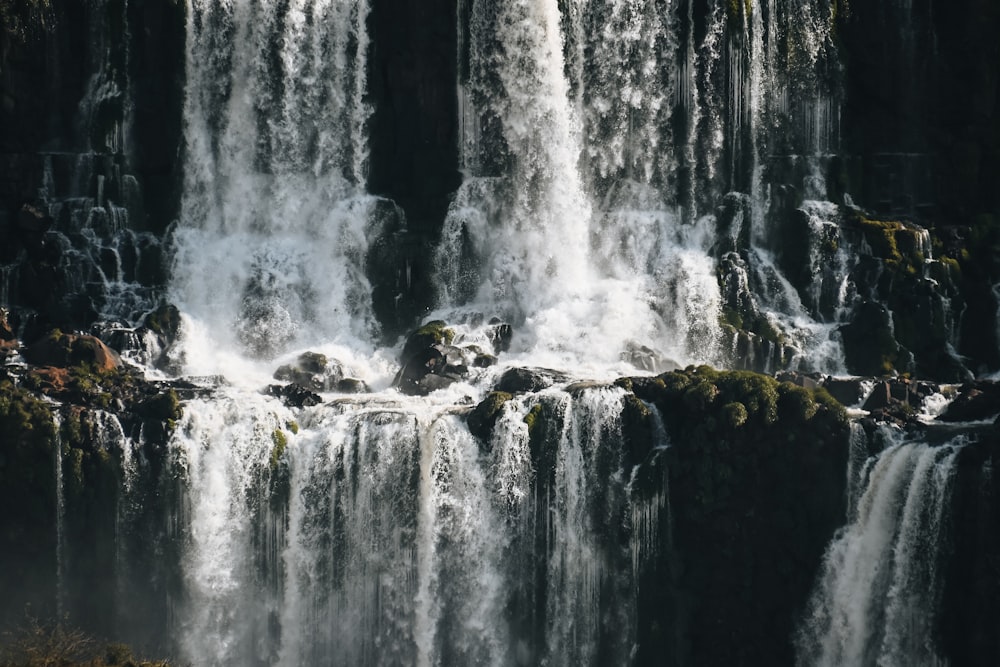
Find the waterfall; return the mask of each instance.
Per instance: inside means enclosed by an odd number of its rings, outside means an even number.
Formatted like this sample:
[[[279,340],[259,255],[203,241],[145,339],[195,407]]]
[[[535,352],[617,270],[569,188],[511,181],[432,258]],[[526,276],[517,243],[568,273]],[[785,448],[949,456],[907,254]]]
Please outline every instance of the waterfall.
[[[814,251],[815,279],[802,289],[792,284],[773,257],[782,215],[770,192],[774,183],[802,189],[810,244],[838,247],[837,206],[826,201],[826,157],[837,145],[839,99],[834,85],[833,6],[820,0],[802,4],[772,0],[757,6],[727,3],[579,1],[566,3],[511,2],[495,4],[469,1],[459,12],[460,54],[468,58],[459,76],[465,180],[448,213],[437,254],[438,316],[453,320],[471,312],[496,314],[523,326],[519,352],[549,353],[547,363],[575,362],[581,356],[607,364],[621,355],[624,341],[635,341],[678,363],[728,363],[721,320],[725,309],[717,278],[720,248],[729,243],[715,212],[728,191],[747,202],[742,222],[730,224],[731,239],[751,269],[754,319],[784,340],[769,351],[777,366],[801,364],[831,372],[843,372],[842,353],[835,330],[847,312],[849,266],[843,251],[834,255],[839,264],[819,271],[828,258]]]
[[[665,489],[643,490],[637,478],[664,476],[656,460],[627,464],[622,431],[623,389],[592,388],[568,393],[557,391],[510,401],[489,444],[474,438],[452,410],[384,398],[324,405],[294,414],[267,398],[233,395],[189,402],[170,446],[182,495],[177,510],[182,526],[184,590],[177,613],[181,650],[191,664],[527,664],[543,659],[549,664],[592,664],[603,659],[626,663],[635,641],[637,580],[657,558]]]
[[[361,348],[375,333],[365,261],[370,239],[381,231],[383,205],[363,191],[368,150],[365,125],[370,111],[366,99],[367,19],[369,8],[366,0],[219,3],[212,0],[192,0],[188,10],[187,87],[184,115],[187,158],[180,224],[174,236],[172,297],[190,319],[187,361],[201,373],[213,366],[214,351],[220,348],[268,358],[300,345],[336,339],[351,341]]]
[[[886,665],[941,663],[941,659],[934,644],[936,612],[942,575],[938,568],[957,456],[967,441],[961,436],[941,448],[918,442],[896,442],[883,451],[866,469],[866,486],[857,503],[854,517],[830,546],[797,640],[799,665],[871,664]]]

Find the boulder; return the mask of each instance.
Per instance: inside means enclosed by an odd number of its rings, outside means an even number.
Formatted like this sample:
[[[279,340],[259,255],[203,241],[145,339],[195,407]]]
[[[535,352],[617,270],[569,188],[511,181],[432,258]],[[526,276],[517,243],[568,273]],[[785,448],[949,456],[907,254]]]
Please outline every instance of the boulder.
[[[948,422],[993,420],[1000,412],[1000,384],[990,381],[975,381],[963,385],[959,394],[938,418],[938,420]]]
[[[467,415],[467,421],[470,432],[484,443],[489,443],[491,438],[492,430],[506,403],[513,399],[513,394],[493,390]]]
[[[318,395],[310,391],[306,388],[294,383],[284,385],[269,385],[262,391],[267,395],[273,396],[281,399],[286,406],[299,408],[313,406],[322,402],[322,398]]]
[[[663,356],[657,351],[633,341],[628,341],[621,355],[621,359],[638,369],[654,373],[658,373],[679,368],[679,364],[674,360]]]
[[[433,344],[411,355],[408,361],[401,369],[392,384],[405,394],[423,396],[460,380],[468,374],[468,366],[462,350],[453,346]]]
[[[31,363],[38,366],[67,367],[86,363],[92,365],[94,371],[105,372],[120,368],[122,364],[119,355],[108,347],[98,338],[86,335],[66,334],[54,329],[50,334],[33,343],[24,350],[24,356]]]
[[[448,327],[444,321],[436,320],[427,323],[409,334],[399,358],[400,363],[404,366],[408,364],[412,357],[430,346],[442,344],[451,345],[455,336],[454,330]]]
[[[564,381],[568,379],[566,375],[557,371],[546,369],[536,368],[514,367],[504,372],[497,384],[496,390],[513,394],[527,392],[535,392],[550,387],[558,381]]]
[[[817,389],[820,385],[819,377],[805,374],[795,371],[785,371],[777,374],[776,379],[780,382],[789,382],[794,385],[808,389],[813,390]]]
[[[511,344],[513,333],[511,325],[503,322],[497,318],[492,318],[487,329],[487,336],[493,346],[494,354],[498,355],[509,350]]]
[[[445,387],[467,376],[470,365],[474,364],[475,350],[460,348],[450,344],[454,339],[454,332],[442,321],[433,321],[412,332],[408,337],[400,357],[402,366],[392,384],[405,394],[422,396]]]
[[[881,409],[886,407],[891,404],[892,398],[890,383],[887,381],[882,381],[877,383],[869,395],[862,407],[864,410],[871,411]]]
[[[336,383],[335,391],[346,394],[355,394],[370,393],[370,388],[364,381],[354,378],[343,378]]]
[[[33,234],[43,234],[52,226],[52,218],[40,209],[29,204],[24,204],[18,212],[17,217],[17,225],[20,230]]]
[[[864,397],[863,378],[841,378],[827,377],[822,383],[822,385],[834,399],[846,406],[853,406],[858,404]]]
[[[305,352],[300,355],[294,364],[283,365],[276,370],[273,376],[276,380],[295,383],[314,392],[334,390],[343,378],[343,372],[341,364],[335,360],[328,359],[325,355],[314,352]]]

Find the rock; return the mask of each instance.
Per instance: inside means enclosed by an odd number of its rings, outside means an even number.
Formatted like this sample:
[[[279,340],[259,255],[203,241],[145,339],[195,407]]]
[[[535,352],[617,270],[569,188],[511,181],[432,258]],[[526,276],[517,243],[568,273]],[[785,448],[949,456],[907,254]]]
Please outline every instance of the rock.
[[[890,403],[892,399],[889,381],[882,381],[877,383],[869,395],[862,407],[864,410],[871,411],[881,409],[887,407]]]
[[[393,385],[405,394],[422,396],[445,387],[467,376],[469,370],[471,354],[468,350],[451,345],[455,333],[442,321],[433,321],[410,334],[401,355],[402,367],[394,380]]]
[[[16,339],[16,336],[9,322],[9,314],[8,310],[4,308],[0,308],[0,341],[12,341]]]
[[[536,392],[551,386],[557,381],[565,381],[568,377],[559,372],[546,369],[534,368],[514,367],[504,372],[497,384],[496,390],[508,393]]]
[[[864,397],[863,379],[859,378],[840,378],[828,377],[823,381],[822,385],[834,399],[846,406],[853,406],[858,404]]]
[[[948,422],[993,420],[1000,412],[1000,386],[996,382],[986,381],[975,381],[963,385],[959,394],[938,418],[938,420]]]
[[[881,304],[871,301],[865,301],[856,308],[849,323],[839,327],[843,343],[845,360],[850,373],[865,376],[880,376],[892,374],[894,370],[905,370],[908,357],[898,344],[894,335],[890,312]]]
[[[24,351],[25,358],[32,364],[39,366],[68,367],[86,363],[92,365],[94,371],[105,372],[119,368],[122,364],[120,356],[94,336],[66,334],[54,329],[50,334],[28,346]]]
[[[490,320],[487,336],[493,346],[494,354],[498,355],[509,350],[511,344],[513,333],[511,325],[504,323],[496,317]]]
[[[169,355],[171,348],[180,336],[182,319],[179,310],[173,304],[162,304],[144,317],[141,325],[136,330],[137,337],[144,342],[145,351],[148,356],[148,363],[161,370],[178,370],[170,368],[174,362]]]
[[[513,394],[493,390],[467,415],[467,422],[471,433],[485,443],[489,443],[491,438],[492,430],[506,403],[513,399]]]
[[[268,385],[262,393],[279,398],[288,406],[297,408],[313,406],[322,402],[322,398],[318,395],[310,391],[306,388],[294,383],[284,385]]]
[[[145,420],[154,420],[158,421],[175,420],[179,419],[182,413],[177,392],[172,388],[147,399],[140,403],[136,409],[137,414]]]
[[[571,384],[566,387],[565,391],[576,398],[588,390],[595,389],[608,388],[609,384],[593,381],[579,381]]]
[[[409,362],[411,358],[419,352],[431,346],[440,344],[451,345],[455,335],[454,331],[443,321],[435,320],[424,325],[409,334],[399,358],[400,363],[404,366]]]
[[[349,394],[355,394],[370,393],[370,388],[364,381],[354,378],[342,378],[336,385],[335,390],[340,393]]]
[[[396,376],[393,385],[405,394],[423,396],[463,379],[468,374],[468,367],[461,349],[445,345],[433,345],[411,356],[409,361]]]
[[[334,390],[343,378],[343,373],[341,364],[335,360],[329,360],[325,355],[314,352],[305,352],[300,355],[294,364],[287,364],[278,368],[273,375],[274,379],[294,383],[316,392]]]
[[[34,234],[42,234],[50,228],[53,222],[51,217],[38,208],[29,204],[24,204],[18,212],[17,219],[18,228],[26,232]]]
[[[164,340],[165,346],[173,343],[179,335],[181,323],[181,318],[179,310],[173,304],[162,304],[143,318],[142,326],[156,334]]]
[[[658,373],[679,368],[679,364],[674,360],[664,357],[657,351],[633,341],[629,341],[621,355],[622,360],[641,370]]]
[[[419,395],[424,396],[434,391],[445,388],[449,386],[460,379],[455,377],[446,375],[428,374],[418,382],[411,386],[412,391],[406,391],[403,393],[411,393],[411,395]]]
[[[812,390],[817,389],[820,385],[819,378],[794,371],[786,371],[777,374],[776,379],[780,382],[789,382],[797,386]]]

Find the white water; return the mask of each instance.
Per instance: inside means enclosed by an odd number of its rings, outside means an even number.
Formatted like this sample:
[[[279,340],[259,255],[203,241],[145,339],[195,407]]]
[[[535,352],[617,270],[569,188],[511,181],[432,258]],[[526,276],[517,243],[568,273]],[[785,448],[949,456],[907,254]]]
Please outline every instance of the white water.
[[[799,665],[875,664],[887,667],[905,664],[940,664],[940,659],[932,639],[940,577],[937,568],[942,535],[942,523],[947,511],[956,456],[964,443],[961,439],[944,447],[898,442],[883,450],[867,469],[865,490],[858,500],[854,518],[829,547],[819,579],[797,639]]]
[[[184,114],[187,163],[180,226],[176,229],[171,297],[189,319],[186,365],[201,374],[220,371],[246,354],[267,358],[309,343],[347,341],[363,350],[377,328],[371,313],[369,284],[363,270],[370,239],[385,221],[384,208],[363,190],[367,145],[364,127],[369,111],[365,101],[368,4],[363,0],[292,1],[285,12],[278,3],[191,1],[188,8],[187,89]]]
[[[630,488],[635,471],[625,467],[621,442],[622,389],[593,389],[571,396],[558,391],[508,404],[487,454],[460,417],[416,399],[337,402],[293,413],[269,399],[236,393],[189,402],[171,444],[181,474],[185,597],[179,615],[182,656],[195,665],[300,664],[515,664],[547,657],[547,664],[592,664],[598,651],[627,660],[635,625],[635,568],[656,558],[661,495],[643,500]],[[535,477],[524,416],[538,400],[550,401],[560,436],[545,441],[557,461],[552,483]],[[288,509],[275,511],[275,483],[287,473]],[[544,607],[532,573],[538,566],[547,570]],[[280,458],[274,454],[274,433],[280,429],[289,444]],[[635,525],[624,545],[614,532]],[[528,613],[541,625],[522,626]]]

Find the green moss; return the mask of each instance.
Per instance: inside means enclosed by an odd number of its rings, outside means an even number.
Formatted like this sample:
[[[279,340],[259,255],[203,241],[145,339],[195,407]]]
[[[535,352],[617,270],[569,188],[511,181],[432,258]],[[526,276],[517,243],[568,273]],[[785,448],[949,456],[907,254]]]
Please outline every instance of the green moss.
[[[858,221],[872,251],[877,257],[893,262],[901,262],[903,258],[899,250],[896,238],[896,233],[904,229],[903,224],[897,221],[883,221],[870,219],[859,215]]]
[[[722,323],[727,324],[737,329],[744,329],[744,324],[743,317],[736,310],[726,307],[722,310]]]
[[[298,434],[300,428],[297,421],[291,420],[286,422],[286,428],[293,434]]]
[[[273,446],[270,457],[270,466],[272,470],[276,469],[287,447],[287,437],[283,431],[279,429],[275,429],[272,433],[272,440]]]
[[[748,412],[745,406],[739,402],[730,402],[723,406],[722,411],[722,422],[729,428],[734,429],[744,425],[748,418]]]
[[[946,256],[941,256],[938,261],[947,267],[953,278],[958,278],[961,274],[961,268],[958,260],[954,258]]]
[[[434,320],[417,329],[414,335],[433,338],[436,343],[449,345],[453,342],[455,335],[454,330],[447,326],[447,322],[440,320]]]
[[[542,403],[536,403],[525,416],[523,420],[527,426],[529,431],[529,435],[534,433],[543,421],[542,416],[544,408]]]
[[[778,385],[778,406],[780,417],[793,423],[803,423],[813,418],[819,408],[810,391],[802,387],[784,381]]]
[[[717,386],[707,381],[702,381],[688,388],[683,395],[683,401],[686,408],[696,412],[705,412],[712,406],[719,394],[719,390]]]

